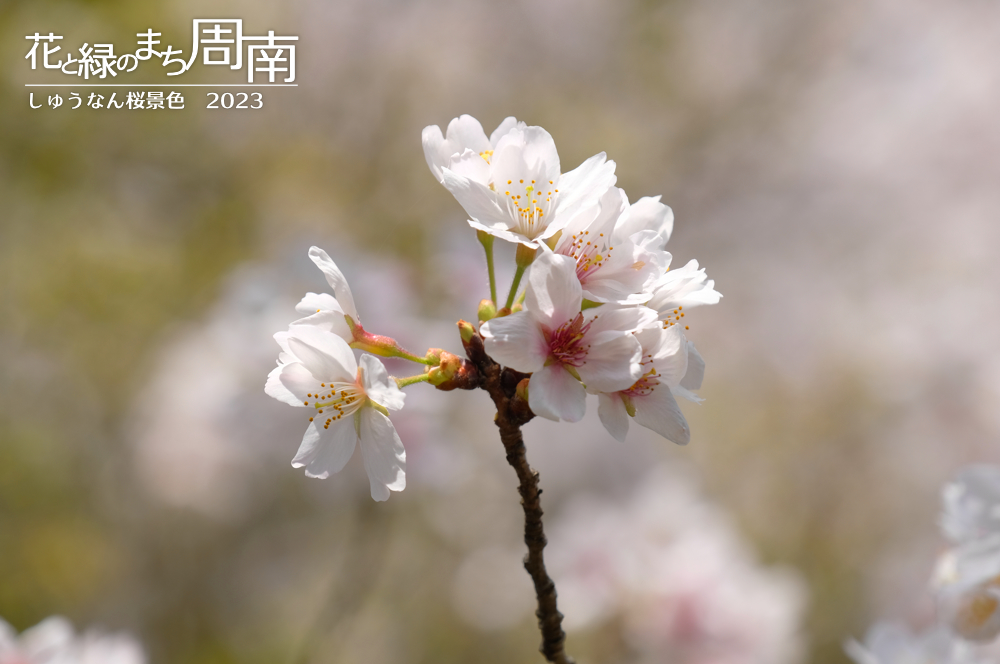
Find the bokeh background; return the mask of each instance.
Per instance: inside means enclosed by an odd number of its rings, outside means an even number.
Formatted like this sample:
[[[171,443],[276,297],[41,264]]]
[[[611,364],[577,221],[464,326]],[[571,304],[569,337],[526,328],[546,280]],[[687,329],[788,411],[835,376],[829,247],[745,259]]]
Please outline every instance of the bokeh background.
[[[630,199],[659,194],[675,210],[674,260],[699,259],[725,297],[719,306],[693,311],[690,335],[709,364],[701,404],[684,406],[694,433],[690,447],[677,448],[634,426],[625,445],[604,434],[593,411],[577,425],[532,422],[526,429],[529,458],[541,473],[552,563],[570,628],[569,649],[581,662],[843,663],[841,642],[881,618],[904,618],[917,627],[933,620],[925,584],[942,542],[935,527],[939,488],[963,463],[1000,460],[1000,260],[1000,5],[982,0],[674,0],[488,2],[361,0],[258,2],[8,0],[0,5],[0,617],[21,630],[57,612],[76,624],[135,633],[155,663],[539,662],[530,587],[520,565],[520,508],[483,393],[439,393],[417,384],[396,424],[408,449],[408,488],[381,505],[372,503],[359,459],[328,481],[310,480],[289,466],[305,422],[261,390],[278,351],[270,336],[293,319],[297,298],[326,286],[305,255],[311,243],[326,247],[350,279],[367,328],[396,336],[408,347],[460,349],[453,321],[471,317],[487,289],[480,251],[457,203],[433,180],[422,158],[420,130],[470,112],[490,131],[508,114],[550,130],[566,169],[606,150]],[[206,111],[204,89],[186,88],[183,112],[28,109],[27,33],[56,31],[70,48],[103,40],[131,52],[137,32],[152,28],[187,50],[193,17],[242,17],[247,34],[298,34],[298,88],[266,88],[260,111]],[[631,584],[614,583],[621,550],[644,552]]]

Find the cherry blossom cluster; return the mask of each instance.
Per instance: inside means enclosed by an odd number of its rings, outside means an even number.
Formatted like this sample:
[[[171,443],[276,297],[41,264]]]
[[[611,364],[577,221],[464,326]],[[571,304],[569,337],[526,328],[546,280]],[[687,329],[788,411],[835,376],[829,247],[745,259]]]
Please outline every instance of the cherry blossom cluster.
[[[563,174],[554,140],[546,130],[507,117],[488,138],[477,119],[464,115],[451,121],[443,134],[437,125],[423,129],[423,150],[432,174],[459,201],[485,250],[491,296],[478,304],[479,327],[460,323],[464,344],[477,335],[491,360],[525,377],[516,388],[534,415],[576,423],[585,415],[588,394],[597,396],[599,418],[611,436],[624,441],[631,420],[682,446],[690,441],[689,429],[676,397],[698,402],[705,362],[686,336],[689,311],[701,305],[717,303],[721,296],[696,260],[674,270],[666,246],[673,230],[673,212],[655,196],[630,202],[624,191],[616,187],[615,164],[602,152]],[[268,395],[308,412],[308,428],[292,464],[315,478],[339,472],[359,445],[369,477],[373,499],[382,500],[405,486],[405,452],[387,414],[404,406],[403,387],[420,382],[454,390],[456,377],[469,370],[464,359],[436,348],[419,357],[402,348],[396,340],[364,331],[344,275],[325,251],[313,246],[308,255],[325,275],[334,295],[309,293],[296,308],[303,317],[275,337],[282,351],[265,387]],[[497,239],[516,244],[514,277],[504,303],[498,300],[492,247]],[[358,362],[351,349],[423,363],[425,370],[419,377],[391,378],[377,358],[363,354]]]
[[[943,533],[951,545],[939,559],[932,581],[938,612],[938,623],[925,633],[915,634],[904,626],[893,623],[881,623],[871,629],[863,646],[855,642],[848,643],[847,652],[859,664],[893,664],[907,662],[926,662],[930,664],[994,664],[1000,660],[995,646],[1000,630],[1000,468],[987,465],[974,465],[965,468],[942,490],[943,510],[940,522]]]

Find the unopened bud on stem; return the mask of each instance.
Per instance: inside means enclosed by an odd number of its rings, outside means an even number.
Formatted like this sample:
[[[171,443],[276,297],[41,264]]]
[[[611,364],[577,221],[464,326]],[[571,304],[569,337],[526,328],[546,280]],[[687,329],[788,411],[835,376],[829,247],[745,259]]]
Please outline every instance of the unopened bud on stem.
[[[439,366],[431,369],[428,373],[428,382],[436,386],[454,378],[462,366],[462,359],[455,355],[446,351],[441,351],[440,356],[440,362]]]
[[[485,322],[490,320],[496,316],[497,310],[496,305],[491,299],[484,299],[479,303],[478,314],[478,320],[481,322]]]
[[[349,316],[344,316],[352,333],[354,339],[348,344],[353,348],[369,352],[373,354],[385,357],[397,357],[423,364],[431,364],[426,357],[419,357],[401,347],[395,339],[382,335],[372,334],[364,330],[361,324],[355,321]]]
[[[523,400],[523,401],[528,402],[528,398],[529,378],[525,378],[518,382],[515,392],[517,396]]]
[[[467,344],[476,335],[476,331],[473,325],[463,320],[459,320],[457,324],[463,344]]]

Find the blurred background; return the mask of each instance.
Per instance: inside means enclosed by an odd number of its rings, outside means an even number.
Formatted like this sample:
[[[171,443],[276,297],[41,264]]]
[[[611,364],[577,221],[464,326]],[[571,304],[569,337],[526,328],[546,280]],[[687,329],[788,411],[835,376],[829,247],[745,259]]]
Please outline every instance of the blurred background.
[[[540,1],[508,3],[376,0],[257,2],[7,0],[0,4],[0,546],[0,616],[20,631],[55,613],[83,626],[129,631],[143,641],[152,663],[539,662],[531,586],[520,565],[521,507],[483,393],[440,393],[416,384],[396,422],[408,453],[408,488],[385,503],[373,503],[359,458],[326,482],[308,479],[288,465],[304,429],[301,415],[262,394],[278,349],[270,336],[293,320],[302,293],[327,289],[305,252],[314,243],[327,249],[349,278],[367,329],[395,336],[410,349],[461,349],[453,321],[472,317],[487,288],[481,252],[460,208],[424,165],[419,131],[469,112],[490,132],[508,114],[551,131],[566,171],[600,150],[618,163],[618,182],[632,199],[657,194],[675,210],[674,262],[698,258],[725,297],[718,306],[692,311],[689,335],[708,362],[702,405],[685,404],[693,443],[679,449],[634,425],[624,445],[602,432],[593,402],[586,420],[575,425],[532,422],[526,428],[529,461],[541,472],[553,570],[577,661],[698,664],[844,663],[841,644],[879,618],[904,618],[917,628],[933,620],[925,585],[942,542],[936,527],[939,488],[964,463],[1000,461],[1000,260],[1000,39],[1000,5],[982,0]],[[135,33],[151,28],[188,53],[193,17],[242,17],[246,34],[298,35],[297,88],[266,88],[261,111],[206,111],[205,89],[187,88],[182,112],[28,108],[27,34],[55,31],[72,50],[85,42],[115,42],[117,53],[135,50]]]

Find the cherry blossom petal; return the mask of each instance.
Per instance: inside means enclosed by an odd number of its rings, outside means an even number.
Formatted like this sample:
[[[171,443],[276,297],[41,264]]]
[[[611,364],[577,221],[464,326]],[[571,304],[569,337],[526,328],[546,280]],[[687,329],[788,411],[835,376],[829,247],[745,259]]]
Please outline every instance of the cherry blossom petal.
[[[370,407],[366,407],[359,410],[361,447],[363,460],[370,482],[371,497],[377,501],[383,501],[388,499],[390,491],[402,491],[405,487],[405,465],[406,457],[405,450],[399,437],[390,420],[381,413]]]
[[[489,185],[491,173],[489,164],[484,157],[476,152],[467,149],[461,154],[453,158],[448,168],[454,174],[485,186]]]
[[[525,373],[531,373],[542,368],[550,352],[545,338],[534,317],[529,312],[523,311],[505,317],[492,319],[483,325],[481,329],[487,353],[494,359],[504,365]]]
[[[518,243],[533,247],[537,247],[539,243],[528,238],[523,234],[508,230],[505,226],[501,227],[499,224],[491,225],[482,224],[473,220],[468,221],[469,226],[475,229],[484,231],[500,239],[516,244]]]
[[[592,205],[561,216],[564,221],[561,230],[564,232],[555,246],[555,252],[570,255],[574,235],[588,231],[595,223],[602,211],[599,205]]]
[[[554,141],[549,133],[540,126],[526,126],[513,128],[498,140],[492,159],[494,178],[497,187],[509,180],[516,182],[521,179],[528,181],[535,180],[537,185],[547,185],[549,180],[555,181],[560,176],[560,162]]]
[[[647,395],[631,397],[636,409],[635,419],[637,423],[659,434],[665,438],[680,445],[686,445],[690,440],[690,431],[687,423],[676,401],[670,391],[664,386],[660,386]]]
[[[313,375],[316,379],[323,382],[336,381],[352,381],[356,380],[357,364],[353,353],[345,340],[320,328],[307,325],[299,325],[288,328],[288,344],[292,352]]]
[[[431,125],[424,128],[421,136],[425,159],[434,177],[440,182],[442,182],[441,169],[450,162],[450,158],[453,153],[449,152],[450,149],[439,126],[435,125]]]
[[[330,475],[339,472],[347,463],[352,455],[358,440],[357,434],[352,417],[332,422],[328,428],[324,428],[317,415],[317,419],[309,424],[298,450],[291,463],[294,468],[306,467],[305,474],[310,478],[325,479]]]
[[[472,219],[488,226],[496,225],[506,229],[510,226],[511,220],[506,211],[499,206],[494,192],[484,185],[454,173],[445,167],[442,171],[442,182]]]
[[[636,333],[636,337],[642,346],[644,356],[650,356],[658,374],[658,381],[671,387],[679,385],[687,370],[688,354],[686,346],[686,340],[679,326],[673,326],[665,329],[658,325],[654,327],[643,329]]]
[[[478,154],[491,148],[491,144],[484,131],[480,122],[471,115],[465,114],[451,120],[447,128],[446,135],[449,142],[457,147],[452,154],[461,152],[466,149],[470,149]]]
[[[528,273],[524,307],[540,322],[553,329],[576,316],[580,311],[582,300],[582,288],[576,275],[575,262],[571,257],[551,253],[543,250],[530,267]]]
[[[646,307],[632,306],[620,306],[612,304],[607,304],[587,310],[584,315],[590,322],[590,326],[587,336],[587,343],[594,345],[602,343],[647,326],[656,321],[656,312]]]
[[[669,240],[673,230],[674,216],[671,208],[660,202],[660,196],[654,197],[643,197],[631,205],[625,214],[623,214],[615,228],[615,238],[628,238],[641,231],[650,231],[658,235],[658,248],[662,249]]]
[[[296,306],[294,310],[304,316],[308,316],[318,312],[327,310],[340,312],[343,315],[343,311],[337,300],[331,295],[327,293],[318,293],[308,292]]]
[[[436,125],[425,127],[422,133],[422,141],[425,158],[432,172],[440,183],[442,180],[442,169],[449,166],[454,155],[462,153],[465,149],[470,149],[478,153],[490,149],[491,145],[487,139],[479,121],[468,115],[463,115],[452,120],[447,127],[447,137],[443,135],[440,128]]]
[[[582,384],[558,362],[544,367],[532,374],[529,384],[529,404],[534,414],[553,420],[562,419],[571,422],[576,422],[583,418],[586,408],[586,393]]]
[[[599,417],[606,430],[617,440],[621,442],[625,441],[629,426],[629,416],[619,393],[598,393],[598,411]]]
[[[628,389],[642,376],[642,367],[640,361],[642,356],[640,344],[632,334],[626,334],[591,347],[583,364],[576,369],[589,390],[600,392],[611,392]]]
[[[295,406],[302,407],[312,400],[308,395],[314,392],[319,383],[305,367],[300,362],[294,362],[277,367],[269,373],[265,388],[266,394],[284,403]]]
[[[338,306],[335,310],[325,310],[317,312],[292,322],[290,326],[307,325],[311,325],[325,330],[331,332],[349,343],[353,340],[353,335],[344,314]]]
[[[291,351],[288,345],[288,335],[287,331],[279,331],[273,335],[273,337],[281,349],[281,353],[279,355],[279,364],[281,364],[296,360],[292,359],[285,361],[280,360],[280,355],[287,355],[291,358]]]
[[[617,180],[615,173],[616,163],[606,159],[606,154],[602,152],[588,159],[576,168],[560,176],[558,182],[560,197],[558,204],[558,215],[573,214],[583,208],[596,203]]]
[[[657,310],[660,314],[661,320],[672,315],[673,310],[680,306],[684,306],[689,308],[706,304],[716,304],[722,298],[721,294],[714,290],[714,280],[707,279],[704,268],[699,269],[697,260],[691,260],[684,267],[668,271],[654,286],[654,295],[646,305]]]
[[[595,302],[611,302],[623,304],[642,304],[651,298],[651,286],[656,277],[662,273],[668,263],[669,254],[665,252],[651,252],[635,244],[628,239],[623,242],[615,245],[615,250],[598,266],[587,272],[581,279],[585,298]]]
[[[360,320],[350,288],[346,279],[341,271],[327,253],[319,247],[313,246],[308,253],[310,258],[324,274],[328,283],[333,290],[334,294],[344,313],[356,321]]]
[[[509,116],[502,121],[490,136],[490,144],[495,149],[501,139],[514,128],[518,127],[522,129],[526,126],[523,122],[519,123],[514,116]]]
[[[399,388],[396,383],[388,374],[382,362],[372,355],[363,354],[360,361],[362,384],[369,398],[376,403],[390,410],[399,410],[403,408],[405,395]]]
[[[692,342],[687,341],[687,367],[683,377],[679,382],[680,386],[689,390],[696,390],[701,388],[705,369],[705,363],[702,357]]]

